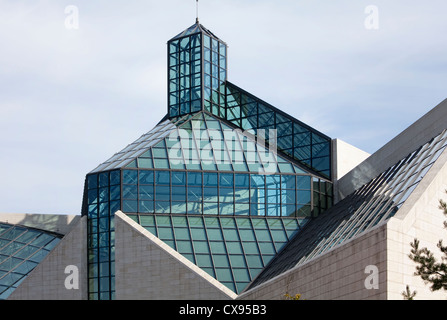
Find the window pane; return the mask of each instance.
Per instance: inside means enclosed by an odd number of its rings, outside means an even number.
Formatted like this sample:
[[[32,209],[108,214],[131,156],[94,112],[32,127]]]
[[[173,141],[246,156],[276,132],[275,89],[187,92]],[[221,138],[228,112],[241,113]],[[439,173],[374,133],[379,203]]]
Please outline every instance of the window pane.
[[[223,173],[224,174],[220,174],[220,180],[219,184],[222,188],[222,186],[227,187],[233,187],[233,174],[229,174]]]
[[[170,183],[170,173],[165,171],[156,171],[155,176],[155,184],[158,185],[169,185]]]
[[[193,246],[196,253],[201,254],[199,253],[205,254],[209,254],[210,252],[208,245],[208,243],[204,241],[194,241]],[[198,231],[196,230],[190,230],[192,231],[193,239],[196,237],[195,234]]]
[[[198,172],[188,172],[188,186],[202,186],[202,173]]]
[[[203,182],[204,182],[204,186],[217,186],[218,173],[204,173]]]
[[[138,178],[138,171],[134,170],[124,170],[123,173],[123,184],[137,184]]]
[[[170,188],[167,186],[156,186],[156,188],[155,199],[158,201],[170,201]]]
[[[200,187],[188,187],[188,201],[197,202],[203,201],[202,200],[202,188]]]
[[[309,176],[297,176],[297,189],[301,189],[310,190],[311,188],[311,180]]]
[[[229,254],[243,254],[242,247],[241,243],[239,242],[228,242],[227,240],[226,246],[227,244],[227,249]]]
[[[247,255],[254,254],[259,254],[259,251],[256,242],[243,242],[242,246],[243,244],[244,251]]]
[[[171,212],[174,214],[186,214],[187,212],[187,206],[185,202],[177,202],[173,201],[171,204]]]
[[[214,254],[225,254],[226,252],[225,246],[223,242],[216,242],[210,241],[211,252]]]
[[[186,184],[186,173],[184,172],[172,172],[172,185],[178,185],[185,186]]]
[[[139,204],[139,211],[137,212],[146,213],[153,213],[154,211],[154,202],[152,201],[140,201]]]
[[[174,186],[172,188],[172,201],[182,201],[186,202],[186,187]]]
[[[222,231],[219,229],[208,229],[207,231],[209,239],[210,240],[219,241],[223,241]]]
[[[250,176],[247,174],[235,174],[235,187],[238,188],[247,188],[248,190],[250,183]]]
[[[226,255],[214,255],[213,257],[214,263],[216,268],[229,268],[230,266],[228,258]]]

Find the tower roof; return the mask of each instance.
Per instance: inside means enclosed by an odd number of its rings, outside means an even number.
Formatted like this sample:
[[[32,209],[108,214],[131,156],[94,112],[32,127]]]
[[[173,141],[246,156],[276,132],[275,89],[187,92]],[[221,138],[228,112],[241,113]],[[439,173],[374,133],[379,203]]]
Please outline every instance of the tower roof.
[[[218,40],[223,41],[220,39],[214,34],[197,21],[196,23],[179,34],[170,40],[169,41],[175,40],[178,39],[194,34],[201,33]]]

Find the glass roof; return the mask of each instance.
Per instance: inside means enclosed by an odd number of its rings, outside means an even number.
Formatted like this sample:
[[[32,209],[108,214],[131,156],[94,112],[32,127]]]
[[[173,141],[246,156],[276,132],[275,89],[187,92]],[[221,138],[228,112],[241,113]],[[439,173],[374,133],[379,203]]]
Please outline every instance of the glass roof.
[[[20,226],[15,226],[3,223],[0,223],[0,300],[6,300],[19,285],[28,275],[47,255],[59,242],[61,237],[57,235],[48,233],[40,230],[32,229]]]
[[[314,129],[247,92],[229,82],[226,82],[227,94],[227,106],[226,119],[238,127],[244,130],[251,130],[257,135],[260,130],[265,130],[266,134],[271,129],[276,129],[277,143],[278,150],[283,154],[297,161],[318,174],[330,179],[331,175],[331,138]]]
[[[304,263],[353,238],[377,225],[385,223],[388,219],[395,215],[425,176],[447,146],[447,131],[444,132],[397,163],[327,211],[308,223],[298,236],[289,243],[285,248],[260,275],[251,285],[252,288],[296,266]]]
[[[163,121],[148,133],[144,135],[95,169],[91,173],[106,171],[121,168],[205,170],[219,171],[252,172],[268,174],[283,173],[308,174],[308,172],[277,154],[273,143],[270,149],[266,142],[249,133],[233,128],[220,119],[206,112],[201,112],[196,114]]]
[[[297,219],[244,217],[181,216],[157,215],[137,215],[129,214],[130,217],[192,262],[236,293],[240,293],[262,270],[268,263],[281,249],[302,227]]]
[[[176,36],[170,40],[169,41],[175,40],[187,36],[198,33],[202,33],[207,35],[215,39],[220,40],[217,36],[216,36],[209,30],[199,23],[197,21],[196,23]]]

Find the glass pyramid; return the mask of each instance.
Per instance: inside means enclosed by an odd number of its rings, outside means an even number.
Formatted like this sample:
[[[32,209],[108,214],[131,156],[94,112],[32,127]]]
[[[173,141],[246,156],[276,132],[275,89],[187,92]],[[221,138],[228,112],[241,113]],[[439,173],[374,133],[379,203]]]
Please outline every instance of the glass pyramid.
[[[192,35],[196,34],[201,33],[213,38],[218,39],[220,39],[213,34],[213,33],[202,25],[200,23],[196,22],[196,23],[179,34],[170,40],[170,41],[183,38]]]
[[[309,173],[297,163],[290,162],[267,146],[266,142],[203,110],[196,114],[163,121],[152,130],[99,166],[88,175],[86,209],[90,218],[90,241],[91,249],[100,252],[102,248],[113,243],[113,213],[121,210],[218,280],[237,293],[241,292],[296,233],[314,216],[330,207],[332,203],[332,183]],[[98,295],[102,284],[109,289],[111,285],[101,274],[101,264],[92,263],[92,268],[98,275]],[[109,263],[113,264],[113,256],[106,251],[101,259],[104,268],[109,268]]]

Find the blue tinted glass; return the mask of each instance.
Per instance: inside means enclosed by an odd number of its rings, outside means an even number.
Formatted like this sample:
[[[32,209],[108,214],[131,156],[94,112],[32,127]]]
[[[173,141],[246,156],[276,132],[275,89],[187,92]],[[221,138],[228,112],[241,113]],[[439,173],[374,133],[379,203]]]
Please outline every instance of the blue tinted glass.
[[[282,181],[282,188],[285,189],[295,189],[296,187],[296,177],[293,175],[284,175],[281,177]]]
[[[186,50],[190,48],[190,37],[186,37],[180,40],[180,50]]]
[[[291,190],[284,190],[282,191],[281,202],[283,203],[287,203],[292,204],[296,202],[296,195],[295,190],[289,189]]]
[[[297,193],[297,202],[301,204],[309,204],[311,200],[311,193],[310,191],[306,191],[298,190]]]
[[[234,213],[234,207],[233,203],[220,203],[219,208],[219,213],[222,215],[233,215]]]
[[[123,203],[123,212],[133,213],[138,212],[138,203],[137,201],[129,200],[124,200]]]
[[[155,184],[158,185],[169,185],[170,183],[170,173],[166,171],[156,171],[155,176]]]
[[[99,174],[99,185],[100,187],[104,187],[109,185],[109,174],[108,172],[104,172]]]
[[[92,204],[97,203],[98,199],[98,191],[97,189],[93,189],[88,191],[88,204]]]
[[[203,38],[203,45],[207,48],[211,48],[211,38],[205,35]]]
[[[119,209],[120,211],[120,206],[121,204],[119,200],[117,201],[111,201],[110,204],[110,213],[112,217]]]
[[[245,189],[235,189],[234,197],[236,202],[244,203],[248,203],[250,199],[250,190],[247,188],[243,188]]]
[[[188,186],[202,186],[202,173],[200,172],[188,172]]]
[[[217,186],[218,174],[216,173],[204,173],[203,182],[205,187],[206,186]]]
[[[134,170],[124,170],[123,173],[123,184],[137,184],[138,180],[138,171]]]
[[[222,173],[220,174],[219,185],[222,187],[233,187],[233,174]]]
[[[202,188],[201,186],[195,187],[188,186],[188,201],[194,201],[192,202],[202,201]]]
[[[144,200],[154,200],[154,186],[152,185],[140,185],[139,188],[139,199]]]
[[[234,192],[232,188],[220,188],[219,191],[219,196],[220,202],[234,202]]]
[[[138,190],[136,185],[124,185],[123,188],[123,199],[137,199],[137,195],[138,191],[136,190]]]
[[[248,189],[250,185],[250,176],[247,174],[235,174],[235,187],[238,188],[246,188]]]
[[[152,201],[140,201],[139,204],[139,212],[144,213],[153,213],[154,211],[154,202]]]
[[[215,202],[217,202],[218,191],[217,187],[204,187],[203,191],[204,193],[204,201]]]
[[[186,200],[186,195],[184,193],[183,197],[185,198],[182,202],[177,202],[173,200],[173,201],[171,204],[171,212],[174,214],[186,214],[187,212]]]
[[[154,172],[152,171],[140,170],[139,173],[139,183],[142,184],[153,184],[154,182]]]
[[[184,172],[172,172],[172,185],[178,185],[185,186],[186,184],[186,173]]]
[[[110,173],[110,185],[119,185],[121,181],[121,176],[120,171],[113,171],[111,172]]]
[[[96,174],[92,174],[94,175],[89,175],[87,178],[88,189],[94,189],[98,187],[98,175]]]
[[[169,213],[170,211],[170,202],[164,201],[156,201],[155,204],[155,212],[158,213]]]
[[[170,53],[173,53],[178,51],[179,40],[175,40],[170,43],[169,48]]]
[[[186,187],[184,186],[173,186],[172,189],[172,201],[186,201]]]
[[[264,188],[265,186],[265,176],[261,175],[251,175],[251,186],[255,188]]]
[[[158,201],[169,201],[170,199],[170,190],[169,186],[156,186],[155,199]]]
[[[267,176],[266,177],[266,184],[267,188],[272,189],[279,189],[280,187],[280,176],[278,175],[269,175]]]
[[[309,176],[297,176],[297,189],[303,189],[310,190],[311,188],[311,180]]]

